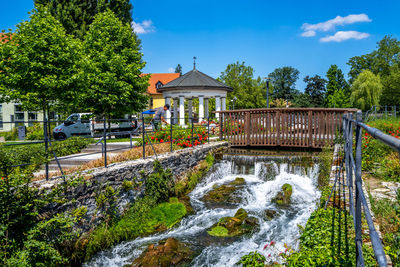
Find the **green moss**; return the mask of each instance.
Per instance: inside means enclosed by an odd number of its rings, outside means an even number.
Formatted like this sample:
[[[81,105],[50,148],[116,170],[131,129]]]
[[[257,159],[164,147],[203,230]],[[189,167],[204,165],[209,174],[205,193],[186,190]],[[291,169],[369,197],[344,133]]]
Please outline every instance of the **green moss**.
[[[172,227],[182,219],[187,213],[185,205],[179,202],[177,198],[171,198],[169,202],[162,203],[154,206],[154,202],[147,197],[136,202],[134,206],[117,222],[111,226],[104,224],[93,231],[88,240],[86,248],[86,260],[87,260],[98,251],[106,249],[113,245],[126,240],[130,240],[140,236],[147,235],[159,230],[165,230]]]
[[[239,177],[238,176],[235,180],[230,183],[230,185],[242,185],[246,183],[244,178]]]
[[[223,237],[228,236],[228,229],[224,228],[226,227],[220,226],[216,226],[210,229],[207,233],[212,236]]]

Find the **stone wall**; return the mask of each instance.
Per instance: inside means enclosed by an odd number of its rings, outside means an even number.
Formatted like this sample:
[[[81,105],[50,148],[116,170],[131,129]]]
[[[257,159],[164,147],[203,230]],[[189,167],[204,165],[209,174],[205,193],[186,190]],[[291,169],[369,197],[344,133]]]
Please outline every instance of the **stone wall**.
[[[142,171],[149,175],[153,170],[153,165],[156,159],[155,157],[148,157],[148,158],[112,164],[106,168],[102,167],[81,172],[78,175],[85,177],[84,181],[75,186],[69,187],[67,191],[62,195],[66,198],[60,203],[51,203],[44,209],[43,214],[48,215],[72,210],[79,207],[85,206],[87,210],[85,217],[88,227],[98,223],[101,216],[101,213],[96,204],[96,198],[107,186],[111,186],[118,193],[117,200],[118,213],[122,213],[127,208],[128,204],[134,202],[136,198],[142,196],[144,188],[143,183],[139,178]],[[210,152],[223,147],[227,147],[227,142],[212,142],[212,143],[192,148],[188,148],[164,154],[158,155],[157,159],[162,164],[164,168],[170,168],[175,177],[182,176],[197,165],[200,161],[205,159],[206,155]],[[60,176],[46,181],[44,180],[33,182],[32,186],[37,187],[40,194],[46,194],[64,181]],[[122,190],[122,183],[126,180],[135,179],[141,185],[132,190]]]

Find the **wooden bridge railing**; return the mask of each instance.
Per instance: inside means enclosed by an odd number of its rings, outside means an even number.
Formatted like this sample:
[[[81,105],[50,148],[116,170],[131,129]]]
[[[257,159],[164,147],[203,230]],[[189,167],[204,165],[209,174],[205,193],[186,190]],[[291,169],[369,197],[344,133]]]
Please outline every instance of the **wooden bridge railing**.
[[[220,138],[228,140],[232,146],[274,146],[297,147],[308,147],[317,148],[332,145],[337,132],[342,126],[342,117],[344,113],[355,112],[357,109],[299,108],[272,108],[268,109],[249,109],[225,111],[218,112],[220,121]]]

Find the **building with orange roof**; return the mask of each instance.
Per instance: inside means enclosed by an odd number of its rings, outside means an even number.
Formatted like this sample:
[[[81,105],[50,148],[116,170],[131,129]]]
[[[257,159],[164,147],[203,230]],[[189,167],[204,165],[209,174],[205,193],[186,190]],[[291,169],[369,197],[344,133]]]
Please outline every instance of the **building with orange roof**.
[[[150,75],[149,84],[149,88],[148,86],[147,92],[150,96],[149,107],[151,109],[163,106],[165,105],[165,100],[162,93],[157,91],[157,89],[166,84],[180,77],[180,73],[155,73],[151,74],[142,74],[145,75]]]

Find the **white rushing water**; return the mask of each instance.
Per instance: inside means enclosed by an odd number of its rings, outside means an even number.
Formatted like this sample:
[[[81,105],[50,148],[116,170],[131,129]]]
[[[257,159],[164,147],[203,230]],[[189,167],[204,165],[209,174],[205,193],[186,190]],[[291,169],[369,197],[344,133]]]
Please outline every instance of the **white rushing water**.
[[[191,266],[233,266],[239,261],[241,256],[253,251],[261,252],[270,261],[281,261],[278,254],[285,251],[285,244],[295,249],[298,247],[298,239],[300,235],[298,224],[304,227],[310,215],[315,208],[320,195],[317,189],[318,163],[308,169],[297,164],[269,162],[258,162],[254,159],[244,165],[237,164],[232,161],[225,160],[215,165],[212,172],[190,193],[191,203],[196,213],[183,219],[180,224],[166,232],[121,243],[109,250],[98,253],[86,266],[122,266],[129,264],[143,252],[149,244],[157,243],[169,237],[173,237],[187,244],[194,250],[199,252],[198,256],[192,261]],[[222,217],[234,215],[238,208],[243,208],[252,216],[259,220],[260,228],[251,235],[227,241],[221,238],[220,242],[207,235],[207,230]],[[224,184],[232,181],[237,177],[243,177],[247,185],[240,191],[242,202],[234,207],[222,208],[209,208],[201,200],[204,195],[211,190],[214,184]],[[271,200],[285,183],[292,185],[293,191],[291,198],[291,204],[289,208],[282,209],[276,206]],[[264,216],[265,209],[273,209],[279,213],[269,222]],[[269,246],[264,250],[264,246],[272,241],[276,242],[274,246]],[[273,177],[265,178],[273,173]]]

